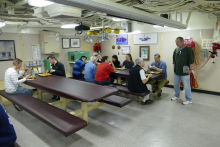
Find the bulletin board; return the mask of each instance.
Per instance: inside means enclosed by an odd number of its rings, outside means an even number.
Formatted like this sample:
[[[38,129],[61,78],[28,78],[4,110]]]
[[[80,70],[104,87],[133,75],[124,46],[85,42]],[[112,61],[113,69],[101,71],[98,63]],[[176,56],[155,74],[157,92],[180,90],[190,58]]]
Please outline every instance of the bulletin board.
[[[12,60],[16,58],[15,45],[14,40],[0,40],[0,61],[8,61]]]

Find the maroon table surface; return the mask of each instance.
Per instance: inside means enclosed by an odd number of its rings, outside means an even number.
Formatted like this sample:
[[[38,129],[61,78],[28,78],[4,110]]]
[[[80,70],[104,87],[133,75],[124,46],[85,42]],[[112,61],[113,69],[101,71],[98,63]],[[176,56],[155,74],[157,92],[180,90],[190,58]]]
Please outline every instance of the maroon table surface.
[[[33,80],[28,80],[24,83],[30,86],[49,93],[52,94],[65,98],[82,101],[85,102],[91,102],[98,101],[108,96],[115,94],[118,90],[110,87],[97,85],[92,83],[87,83],[82,81],[71,79],[66,78],[66,77],[57,76],[53,75],[54,76],[42,77],[38,76]]]
[[[113,73],[110,74],[111,77],[118,77],[129,78],[129,69],[125,69],[127,70],[118,70],[117,72]],[[163,74],[161,73],[157,74],[152,74],[152,75],[151,79],[157,79],[161,77],[162,77]]]

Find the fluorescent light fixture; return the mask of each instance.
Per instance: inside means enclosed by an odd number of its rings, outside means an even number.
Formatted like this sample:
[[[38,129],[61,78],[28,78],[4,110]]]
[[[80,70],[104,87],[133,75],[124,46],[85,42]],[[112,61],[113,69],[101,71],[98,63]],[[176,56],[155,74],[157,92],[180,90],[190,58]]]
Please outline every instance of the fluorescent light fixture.
[[[0,19],[0,27],[4,27],[5,25],[5,21]]]
[[[93,45],[93,41],[90,36],[91,35],[87,35],[84,37],[84,41],[88,43],[92,43]]]
[[[163,26],[155,25],[152,26],[155,28],[163,28]]]
[[[28,0],[28,4],[31,6],[38,7],[44,7],[50,5],[55,3],[53,2],[52,2],[44,0]]]
[[[79,25],[77,24],[65,24],[60,27],[62,28],[74,28]]]
[[[103,28],[102,26],[98,27],[91,27],[90,30],[99,29]],[[111,28],[108,26],[103,27],[106,28]]]
[[[139,30],[135,30],[137,31],[132,32],[132,34],[137,34],[142,32]]]
[[[112,18],[113,21],[129,21],[127,19],[119,18]]]

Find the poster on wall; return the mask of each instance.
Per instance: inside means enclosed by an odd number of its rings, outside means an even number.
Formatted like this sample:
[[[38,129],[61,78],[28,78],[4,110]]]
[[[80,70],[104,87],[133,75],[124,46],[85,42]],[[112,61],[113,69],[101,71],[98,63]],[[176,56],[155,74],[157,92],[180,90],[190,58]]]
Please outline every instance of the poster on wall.
[[[15,47],[14,40],[0,40],[0,61],[7,61],[12,60],[16,58]]]
[[[80,39],[78,38],[72,38],[70,42],[71,44],[71,48],[80,48]]]
[[[32,47],[33,55],[33,59],[40,59],[41,57],[40,45],[38,44],[33,44]]]
[[[134,38],[133,36],[134,40],[134,44],[157,44],[157,33],[151,33],[147,34],[134,34]]]
[[[120,35],[116,35],[116,44],[119,45],[127,45],[128,43],[128,35],[127,34],[124,34]]]
[[[214,40],[215,39],[202,39],[202,49],[212,49],[213,44],[212,44]]]
[[[62,48],[65,49],[69,49],[70,47],[70,42],[69,38],[62,38]]]
[[[144,59],[145,60],[149,61],[150,47],[151,46],[140,46],[140,57]]]
[[[123,46],[121,47],[122,51],[122,55],[130,54],[130,46]]]

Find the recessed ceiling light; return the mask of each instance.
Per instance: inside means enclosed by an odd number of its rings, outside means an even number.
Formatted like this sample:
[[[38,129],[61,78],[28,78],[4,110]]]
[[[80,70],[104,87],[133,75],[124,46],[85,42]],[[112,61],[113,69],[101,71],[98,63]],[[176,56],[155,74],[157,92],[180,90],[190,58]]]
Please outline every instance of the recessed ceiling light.
[[[155,25],[152,26],[155,28],[163,28],[163,26]]]
[[[62,28],[74,28],[79,25],[77,24],[65,24],[60,27]]]
[[[31,6],[38,7],[44,7],[50,5],[55,3],[53,2],[52,2],[44,0],[28,0],[28,4]]]
[[[129,21],[127,19],[119,18],[112,18],[113,21]]]
[[[5,25],[5,21],[0,19],[0,27],[4,27]]]

